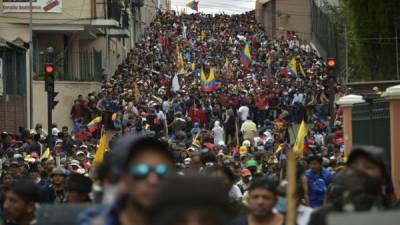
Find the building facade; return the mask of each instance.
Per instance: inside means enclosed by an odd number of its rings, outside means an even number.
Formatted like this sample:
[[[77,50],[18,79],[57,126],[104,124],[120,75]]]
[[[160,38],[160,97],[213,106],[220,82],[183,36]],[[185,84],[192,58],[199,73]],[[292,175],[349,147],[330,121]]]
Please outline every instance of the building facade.
[[[51,61],[56,67],[56,77],[57,81],[78,82],[87,82],[91,88],[94,82],[100,81],[103,75],[112,75],[119,64],[123,61],[130,50],[140,38],[144,27],[154,19],[158,10],[168,10],[170,6],[169,0],[35,0],[33,4],[32,22],[33,68],[33,81],[44,82],[44,64]],[[34,108],[39,104],[34,104],[35,99],[31,102],[30,93],[34,93],[29,88],[36,85],[30,85],[29,58],[30,51],[29,46],[30,35],[29,24],[29,0],[20,1],[0,0],[0,39],[5,43],[0,50],[6,52],[3,57],[0,53],[3,63],[3,82],[13,75],[8,68],[13,65],[9,59],[10,51],[16,48],[12,43],[17,40],[22,43],[25,55],[15,62],[16,65],[22,64],[24,70],[21,76],[25,78],[23,83],[17,83],[24,86],[23,98],[26,104],[17,106],[17,110],[9,112],[12,107],[2,103],[0,114],[0,129],[8,128],[13,130],[14,127],[2,125],[6,123],[3,111],[7,111],[7,122],[13,113],[26,115],[24,120],[16,125],[30,127],[39,122],[46,126],[47,118],[36,115],[30,115],[43,111]],[[63,112],[69,111],[70,105],[64,102],[56,107],[67,107]],[[72,97],[67,93],[60,93],[57,98]],[[50,46],[55,51],[49,56],[46,51]],[[54,121],[62,126],[65,121]],[[63,85],[63,82],[56,82],[56,90],[58,85]],[[68,117],[69,112],[63,116]],[[81,85],[81,89],[86,89]]]
[[[295,32],[296,36],[297,36],[306,41],[311,41],[311,15],[310,0],[256,0],[256,20],[262,24],[267,34],[272,37],[280,36],[285,35],[289,32]]]

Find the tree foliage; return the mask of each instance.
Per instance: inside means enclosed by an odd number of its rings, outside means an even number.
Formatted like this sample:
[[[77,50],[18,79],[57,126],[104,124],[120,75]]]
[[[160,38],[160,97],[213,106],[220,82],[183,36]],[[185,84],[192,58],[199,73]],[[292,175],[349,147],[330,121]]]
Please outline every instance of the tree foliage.
[[[355,77],[365,80],[377,81],[378,80],[389,80],[396,79],[396,50],[395,27],[397,22],[398,32],[400,36],[400,0],[342,0],[345,8],[346,22],[349,26],[348,36],[350,43],[351,66],[355,69]]]

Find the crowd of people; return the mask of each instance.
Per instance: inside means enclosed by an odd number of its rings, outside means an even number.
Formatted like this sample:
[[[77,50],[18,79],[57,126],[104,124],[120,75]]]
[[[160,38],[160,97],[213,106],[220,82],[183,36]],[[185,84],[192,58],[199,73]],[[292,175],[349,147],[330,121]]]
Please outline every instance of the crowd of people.
[[[385,209],[393,206],[394,200],[381,148],[372,147],[355,148],[347,159],[344,154],[341,110],[330,104],[329,99],[337,99],[347,94],[348,90],[330,79],[326,64],[309,45],[290,32],[281,37],[268,37],[255,19],[254,11],[238,15],[177,14],[173,12],[160,13],[144,32],[143,36],[112,76],[104,76],[101,92],[78,96],[70,110],[74,127],[53,127],[51,134],[47,134],[39,123],[33,130],[21,129],[19,136],[3,132],[1,136],[2,167],[0,197],[2,208],[0,216],[5,224],[32,224],[35,218],[36,204],[62,204],[101,203],[80,215],[80,224],[147,224],[161,225],[186,224],[281,224],[285,223],[287,178],[286,167],[288,154],[296,145],[297,161],[297,224],[326,224],[326,215],[331,212]],[[113,134],[101,164],[92,166],[103,130]],[[214,77],[212,90],[204,91],[202,73]],[[251,47],[251,57],[247,67],[241,60],[246,45]],[[53,143],[46,143],[47,135],[52,135]],[[303,136],[299,135],[302,126],[307,128]]]

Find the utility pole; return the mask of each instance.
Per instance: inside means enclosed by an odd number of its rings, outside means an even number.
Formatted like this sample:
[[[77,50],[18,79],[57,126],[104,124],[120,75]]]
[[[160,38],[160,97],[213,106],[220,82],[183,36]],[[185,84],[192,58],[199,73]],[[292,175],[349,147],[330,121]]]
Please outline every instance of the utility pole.
[[[345,77],[346,75],[345,79],[345,83],[348,84],[349,74],[349,65],[348,48],[348,42],[347,27],[346,22],[344,26],[344,31],[345,31],[344,33],[345,37],[344,35],[345,41]]]
[[[55,74],[55,66],[49,61],[52,61],[54,49],[52,47],[48,47],[46,51],[47,55],[47,63],[45,63],[45,69],[44,67],[45,75],[45,90],[47,93],[47,97],[48,127],[48,137],[47,141],[50,148],[53,146],[52,127],[52,111],[57,104],[59,102],[54,100],[58,93],[59,92],[55,92],[55,84],[54,86],[55,77],[54,72]]]
[[[32,4],[32,0],[29,0],[29,117],[30,125],[29,123],[30,128],[33,128],[33,84],[32,86],[33,74],[33,37],[32,14],[33,14],[32,10],[33,5]]]
[[[397,80],[400,80],[399,67],[399,61],[398,44],[398,32],[397,25],[399,20],[396,20],[395,23],[395,37],[396,47],[395,45],[396,49],[396,76]]]

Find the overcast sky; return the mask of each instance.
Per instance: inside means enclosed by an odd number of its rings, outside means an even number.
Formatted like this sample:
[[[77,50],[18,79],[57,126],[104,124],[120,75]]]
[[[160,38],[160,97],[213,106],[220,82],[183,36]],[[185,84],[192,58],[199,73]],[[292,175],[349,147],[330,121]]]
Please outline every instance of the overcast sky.
[[[206,13],[217,13],[224,12],[230,14],[238,14],[255,9],[255,0],[199,0],[199,11]],[[182,11],[180,10],[185,9],[187,13],[192,13],[196,11],[194,11],[184,6],[192,0],[172,0],[172,9]]]

